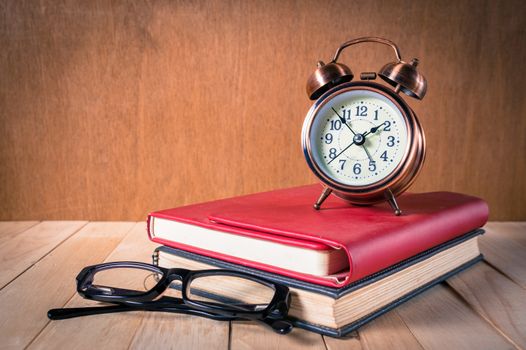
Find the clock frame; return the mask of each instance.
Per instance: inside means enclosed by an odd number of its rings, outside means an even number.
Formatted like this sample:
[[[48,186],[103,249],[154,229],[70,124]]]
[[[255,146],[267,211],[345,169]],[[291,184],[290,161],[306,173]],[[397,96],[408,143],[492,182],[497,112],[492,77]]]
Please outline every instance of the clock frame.
[[[400,96],[399,91],[418,99],[422,99],[427,91],[427,83],[425,79],[416,69],[419,60],[414,59],[409,63],[402,61],[398,47],[392,42],[386,39],[373,37],[366,37],[349,41],[341,45],[336,52],[333,60],[328,65],[318,61],[318,68],[311,76],[307,82],[307,91],[309,98],[316,101],[307,114],[303,125],[301,138],[303,152],[310,169],[319,179],[325,187],[320,196],[314,205],[314,209],[319,209],[324,201],[331,193],[344,200],[356,205],[371,205],[387,200],[396,215],[401,215],[402,212],[395,198],[402,193],[413,183],[422,167],[425,159],[426,142],[424,132],[415,113]],[[315,159],[313,153],[311,133],[315,119],[320,116],[318,112],[326,104],[331,102],[333,98],[341,94],[353,90],[362,91],[366,90],[375,92],[387,98],[401,112],[407,131],[407,143],[405,152],[402,159],[392,171],[383,178],[371,184],[356,186],[345,184],[325,173]],[[336,62],[343,48],[363,42],[374,42],[389,45],[395,52],[398,61],[386,64],[377,74],[394,88],[371,81],[377,78],[376,72],[366,72],[361,74],[361,80],[352,82],[353,76],[352,71],[344,64]]]

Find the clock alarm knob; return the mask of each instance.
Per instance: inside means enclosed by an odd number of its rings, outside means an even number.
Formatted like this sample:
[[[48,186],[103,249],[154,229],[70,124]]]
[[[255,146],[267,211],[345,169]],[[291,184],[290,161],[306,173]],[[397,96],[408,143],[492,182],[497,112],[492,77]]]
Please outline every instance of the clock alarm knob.
[[[338,85],[353,80],[353,74],[349,67],[341,63],[333,62],[326,64],[321,61],[317,63],[318,67],[307,80],[306,92],[311,100],[316,100],[325,92]]]
[[[409,96],[416,98],[420,100],[425,96],[427,88],[427,82],[424,76],[416,70],[419,61],[416,57],[409,63],[400,60],[396,62],[389,63],[383,66],[378,73],[381,78],[394,87],[396,92],[401,91]]]

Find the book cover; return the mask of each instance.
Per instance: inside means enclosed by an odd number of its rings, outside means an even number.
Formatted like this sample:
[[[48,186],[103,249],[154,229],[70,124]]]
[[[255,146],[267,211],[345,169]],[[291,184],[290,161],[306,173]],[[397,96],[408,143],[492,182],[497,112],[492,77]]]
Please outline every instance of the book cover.
[[[455,238],[484,225],[488,217],[488,206],[482,199],[462,194],[447,192],[438,192],[402,195],[398,201],[405,214],[395,217],[387,203],[365,207],[353,206],[335,197],[328,198],[322,210],[312,210],[312,204],[321,190],[321,185],[310,185],[237,197],[154,212],[148,216],[148,233],[152,240],[164,245],[298,279],[327,286],[342,287]],[[177,229],[184,231],[186,227],[196,227],[213,232],[220,232],[238,236],[252,238],[256,241],[271,242],[288,247],[300,247],[305,250],[318,251],[330,250],[340,252],[345,256],[345,266],[340,272],[328,275],[315,275],[275,266],[272,261],[264,263],[237,256],[248,246],[241,246],[238,252],[220,253],[221,245],[207,249],[202,247],[208,242],[193,245],[169,238],[175,232],[158,232],[155,221],[160,219],[184,224]],[[200,231],[193,231],[191,239],[197,237]],[[290,260],[295,257],[290,253]]]

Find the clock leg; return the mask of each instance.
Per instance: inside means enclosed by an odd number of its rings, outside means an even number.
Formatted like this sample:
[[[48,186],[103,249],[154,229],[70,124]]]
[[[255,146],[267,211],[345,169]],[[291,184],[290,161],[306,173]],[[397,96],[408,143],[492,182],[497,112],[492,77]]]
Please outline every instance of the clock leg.
[[[314,209],[319,210],[322,204],[332,192],[332,189],[326,187],[322,192],[320,196],[314,205]]]
[[[395,215],[398,216],[402,214],[402,212],[398,205],[395,197],[391,190],[389,188],[384,192],[386,199],[392,208],[394,212]]]

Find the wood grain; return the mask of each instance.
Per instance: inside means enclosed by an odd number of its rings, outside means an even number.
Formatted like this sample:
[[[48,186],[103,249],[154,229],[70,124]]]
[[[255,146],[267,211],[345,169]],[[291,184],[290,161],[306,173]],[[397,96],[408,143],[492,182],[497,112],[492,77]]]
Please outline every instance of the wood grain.
[[[334,338],[326,336],[323,336],[327,350],[366,350],[367,348],[363,346],[360,340],[360,336],[358,332],[354,332],[350,337],[344,339]]]
[[[525,47],[526,4],[519,0],[501,2],[470,0],[441,2],[400,0],[392,1],[266,1],[58,1],[10,0],[0,3],[0,149],[0,220],[41,219],[141,220],[152,210],[241,194],[314,182],[299,147],[300,126],[310,105],[305,93],[305,84],[318,59],[329,60],[340,42],[369,34],[387,37],[398,43],[404,58],[420,57],[420,69],[429,81],[429,92],[423,101],[407,99],[419,116],[427,135],[429,157],[413,191],[453,190],[481,196],[490,202],[492,219],[511,220],[526,219],[526,162],[520,150],[526,149]],[[341,59],[357,73],[378,69],[394,57],[388,48],[367,45],[344,52]]]
[[[513,345],[487,322],[481,318],[468,306],[461,301],[449,290],[442,285],[438,285],[405,303],[396,310],[421,345],[426,349],[516,349]]]
[[[135,335],[130,345],[130,349],[143,349],[147,348],[164,349],[228,349],[229,339],[229,323],[212,320],[195,316],[172,314],[164,314],[154,313],[143,315],[142,322]]]
[[[133,227],[133,223],[90,223],[75,234],[12,282],[0,291],[0,309],[5,317],[0,317],[0,339],[2,339],[2,348],[7,349],[14,348],[18,349],[27,346],[39,333],[49,321],[47,317],[47,312],[50,308],[63,306],[75,293],[75,277],[84,266],[101,262],[114,249],[128,231]]]
[[[292,332],[285,336],[277,334],[265,326],[247,321],[235,321],[231,323],[231,335],[230,342],[232,350],[268,349],[284,349],[291,350],[296,349],[300,350],[308,347],[309,349],[324,350],[326,349],[321,335],[296,328]]]
[[[517,252],[521,252],[521,249],[526,249],[526,222],[488,222],[484,227],[488,234],[484,237],[490,237],[489,239],[498,237],[498,239],[502,238],[506,241],[512,240],[516,245],[516,246],[513,250]]]
[[[38,221],[5,221],[0,223],[0,238],[3,239],[8,238],[6,239],[12,238],[12,236],[22,232],[35,225],[39,223]]]
[[[338,339],[325,337],[326,344],[329,350],[360,349],[398,349],[402,350],[417,349],[423,349],[407,326],[395,311],[391,311],[374,320],[358,330],[358,338],[344,339]]]
[[[39,223],[38,221],[7,221],[5,222],[0,222],[0,244],[15,237],[17,235],[23,232],[33,226]]]
[[[0,289],[47,254],[53,249],[85,225],[88,222],[74,221],[71,222],[63,221],[43,222],[30,228],[10,239],[0,241],[0,249],[2,257],[0,261]]]
[[[447,280],[447,283],[480,315],[498,329],[514,344],[519,348],[526,349],[526,299],[526,291],[518,285],[485,263],[481,263]]]
[[[526,289],[526,244],[524,244],[524,238],[526,235],[526,223],[509,224],[491,223],[485,226],[486,232],[479,241],[480,248],[485,257],[486,261],[525,289]]]
[[[442,284],[432,288],[361,328],[356,337],[349,339],[335,339],[298,329],[286,336],[279,336],[256,322],[233,322],[229,330],[228,324],[200,318],[179,315],[138,313],[106,315],[49,322],[45,314],[49,308],[65,305],[78,306],[94,303],[77,297],[74,291],[74,277],[82,267],[88,264],[125,259],[148,261],[154,244],[148,241],[142,223],[90,223],[74,234],[57,247],[41,242],[52,250],[0,291],[0,336],[2,348],[77,348],[82,349],[105,348],[119,349],[132,348],[165,348],[198,349],[202,348],[235,349],[368,349],[491,349],[524,348],[524,328],[525,302],[524,289],[503,274],[511,260],[502,260],[499,270],[487,263],[480,263]],[[515,249],[520,252],[525,226],[509,223],[492,223],[487,226],[494,232],[506,232],[492,236],[496,240],[516,240]],[[26,225],[0,223],[0,232],[17,231]],[[122,274],[120,282],[126,284],[129,276]],[[53,240],[52,235],[46,235],[46,239]],[[5,254],[0,245],[0,256]]]

